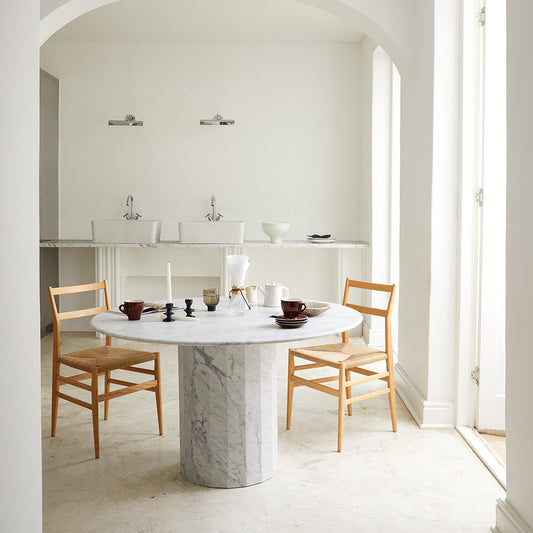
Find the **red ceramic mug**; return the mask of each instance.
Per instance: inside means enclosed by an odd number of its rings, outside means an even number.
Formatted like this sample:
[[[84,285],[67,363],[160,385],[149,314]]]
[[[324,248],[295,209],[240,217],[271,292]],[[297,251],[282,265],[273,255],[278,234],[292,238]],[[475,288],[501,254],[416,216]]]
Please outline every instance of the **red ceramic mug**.
[[[283,300],[282,298],[281,302],[281,306],[283,313],[285,317],[290,319],[297,318],[299,314],[306,309],[306,304],[301,301],[303,300],[297,299],[289,299]]]
[[[123,313],[127,315],[129,320],[140,320],[144,305],[144,302],[140,300],[125,300],[124,303],[119,306],[119,310]]]

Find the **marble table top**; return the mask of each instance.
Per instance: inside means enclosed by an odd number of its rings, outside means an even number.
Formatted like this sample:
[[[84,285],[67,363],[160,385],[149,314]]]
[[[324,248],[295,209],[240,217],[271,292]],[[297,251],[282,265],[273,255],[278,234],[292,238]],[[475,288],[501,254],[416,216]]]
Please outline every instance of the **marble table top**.
[[[139,321],[129,321],[126,315],[115,309],[94,316],[91,321],[91,325],[96,331],[114,337],[139,341],[178,345],[260,344],[302,340],[347,331],[359,325],[362,321],[362,315],[353,309],[337,304],[330,303],[331,308],[317,317],[308,317],[308,322],[300,328],[282,328],[276,325],[275,320],[269,316],[282,314],[280,308],[259,306],[243,315],[233,316],[227,312],[228,298],[222,299],[214,312],[208,312],[201,298],[195,298],[193,305],[198,321],[185,321],[177,320],[171,323],[163,322],[163,314],[159,313],[143,315]],[[183,309],[175,310],[175,316],[185,316]],[[175,299],[174,305],[183,305],[183,299]]]

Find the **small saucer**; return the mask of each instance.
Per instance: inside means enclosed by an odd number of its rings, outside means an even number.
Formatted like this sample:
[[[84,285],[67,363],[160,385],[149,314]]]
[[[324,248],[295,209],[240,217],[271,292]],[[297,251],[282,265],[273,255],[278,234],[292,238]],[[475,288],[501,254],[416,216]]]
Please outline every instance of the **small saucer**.
[[[306,321],[298,322],[292,322],[290,323],[286,322],[282,322],[276,321],[276,323],[279,327],[286,328],[297,328],[302,326],[306,324]]]
[[[303,314],[299,314],[297,317],[293,318],[286,317],[285,315],[274,316],[274,318],[277,320],[290,321],[307,321],[307,316]]]
[[[307,238],[308,242],[310,242],[316,244],[328,243],[332,243],[336,241],[336,238],[332,236],[328,238]]]
[[[275,318],[275,321],[278,326],[291,328],[299,327],[307,323],[308,317],[305,315],[299,315],[295,318],[287,318],[283,315],[282,315]]]

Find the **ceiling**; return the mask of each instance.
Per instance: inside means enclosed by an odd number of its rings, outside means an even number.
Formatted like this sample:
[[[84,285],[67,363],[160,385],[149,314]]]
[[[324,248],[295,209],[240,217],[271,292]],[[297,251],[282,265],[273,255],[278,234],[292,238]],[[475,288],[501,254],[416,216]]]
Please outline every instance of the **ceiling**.
[[[296,0],[122,0],[97,9],[75,20],[57,32],[51,39],[65,41],[317,41],[348,42],[359,41],[363,35],[353,24],[341,18]]]

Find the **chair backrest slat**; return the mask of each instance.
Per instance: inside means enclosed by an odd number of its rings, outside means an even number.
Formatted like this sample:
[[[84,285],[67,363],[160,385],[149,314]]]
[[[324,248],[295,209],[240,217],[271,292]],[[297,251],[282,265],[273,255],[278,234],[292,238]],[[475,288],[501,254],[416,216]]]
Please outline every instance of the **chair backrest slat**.
[[[368,314],[383,317],[387,317],[388,313],[387,309],[381,309],[363,306],[361,305],[346,303],[345,305],[358,311],[363,314]]]
[[[347,277],[346,281],[343,301],[343,305],[354,309],[362,313],[381,317],[385,318],[385,333],[386,351],[392,353],[391,317],[396,287],[394,284],[389,285],[353,280]],[[350,288],[355,288],[389,293],[388,303],[386,309],[381,309],[352,303],[348,302]],[[343,332],[342,337],[344,343],[349,341],[348,332]]]
[[[354,280],[347,278],[347,283],[350,287],[354,287],[371,290],[385,292],[392,292],[394,285],[380,284],[369,282]]]
[[[106,281],[105,281],[88,284],[70,286],[60,287],[49,287],[49,292],[53,295],[74,294],[77,293],[94,291],[102,289],[105,289]]]
[[[100,307],[90,308],[79,310],[70,311],[62,312],[57,313],[58,320],[64,320],[84,317],[91,316],[107,311],[108,309],[105,305]]]

